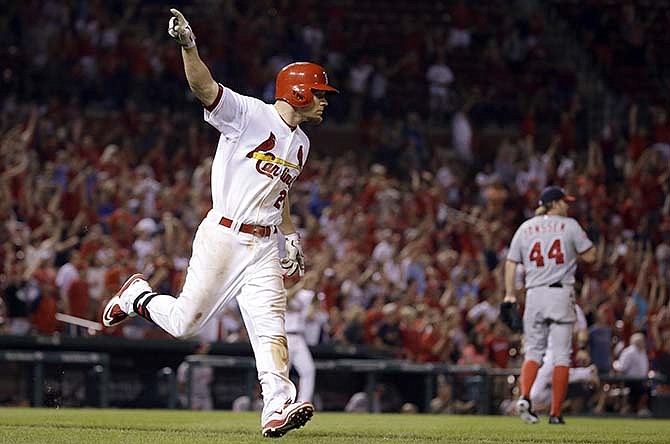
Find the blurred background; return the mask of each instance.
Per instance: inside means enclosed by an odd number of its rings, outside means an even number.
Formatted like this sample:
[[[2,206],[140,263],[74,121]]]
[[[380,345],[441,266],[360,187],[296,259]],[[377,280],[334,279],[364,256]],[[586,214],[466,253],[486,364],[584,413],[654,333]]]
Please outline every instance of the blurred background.
[[[541,189],[550,184],[561,185],[577,198],[570,211],[598,246],[597,264],[578,270],[577,301],[587,320],[575,333],[574,368],[591,369],[571,387],[567,409],[571,414],[670,416],[670,299],[667,292],[670,281],[670,62],[670,1],[557,0],[392,2],[377,0],[310,1],[123,1],[29,0],[2,2],[0,61],[0,263],[0,405],[107,405],[123,407],[187,407],[191,403],[179,399],[196,368],[212,408],[253,408],[257,394],[250,347],[237,307],[233,304],[194,341],[177,341],[141,319],[104,331],[98,323],[102,304],[132,272],[143,271],[158,292],[179,294],[196,226],[210,207],[210,170],[218,133],[203,122],[201,107],[187,88],[179,49],[166,33],[170,7],[178,7],[191,22],[201,55],[217,82],[272,103],[276,71],[291,61],[309,60],[322,64],[341,94],[331,98],[323,126],[305,128],[312,141],[312,156],[291,193],[292,212],[301,231],[314,298],[307,313],[305,335],[317,364],[315,401],[320,409],[512,414],[522,341],[497,319],[504,288],[502,273],[507,246],[518,224],[532,215]],[[620,354],[630,346],[647,359],[635,366],[621,365]],[[187,355],[230,358],[192,361],[191,371],[176,371]]]

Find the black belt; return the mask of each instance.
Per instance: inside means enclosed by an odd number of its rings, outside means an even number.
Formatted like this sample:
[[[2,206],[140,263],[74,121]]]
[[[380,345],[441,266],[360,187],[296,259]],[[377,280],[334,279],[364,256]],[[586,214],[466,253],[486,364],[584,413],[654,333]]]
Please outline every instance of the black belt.
[[[554,288],[563,288],[563,284],[561,282],[557,282],[549,285],[549,287]]]

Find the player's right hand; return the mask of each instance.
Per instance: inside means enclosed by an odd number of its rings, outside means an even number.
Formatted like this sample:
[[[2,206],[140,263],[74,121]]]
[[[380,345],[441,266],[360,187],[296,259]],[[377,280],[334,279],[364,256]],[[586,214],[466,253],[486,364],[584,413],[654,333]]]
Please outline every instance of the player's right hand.
[[[182,13],[176,9],[172,8],[169,10],[173,15],[169,22],[168,31],[169,35],[177,41],[183,48],[191,48],[195,47],[195,36],[188,22]]]

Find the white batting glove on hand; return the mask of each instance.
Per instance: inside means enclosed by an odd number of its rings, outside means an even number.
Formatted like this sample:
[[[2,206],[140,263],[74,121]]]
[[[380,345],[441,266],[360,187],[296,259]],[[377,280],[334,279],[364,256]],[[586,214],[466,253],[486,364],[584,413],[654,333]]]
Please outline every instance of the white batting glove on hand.
[[[177,41],[183,48],[191,48],[195,47],[195,36],[188,22],[182,13],[176,9],[173,8],[169,10],[173,15],[169,22],[168,31],[169,35]]]
[[[284,271],[284,276],[293,276],[297,270],[299,276],[303,276],[305,272],[304,255],[299,236],[296,232],[285,236],[285,246],[286,256],[280,259],[280,263]]]

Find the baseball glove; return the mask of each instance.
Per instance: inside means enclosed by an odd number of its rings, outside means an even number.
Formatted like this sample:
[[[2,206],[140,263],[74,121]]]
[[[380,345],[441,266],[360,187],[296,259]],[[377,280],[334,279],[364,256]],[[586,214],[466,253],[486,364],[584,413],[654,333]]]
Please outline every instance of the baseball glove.
[[[519,310],[517,302],[503,302],[500,307],[500,317],[501,321],[505,324],[514,332],[519,333],[523,331],[523,322]]]

